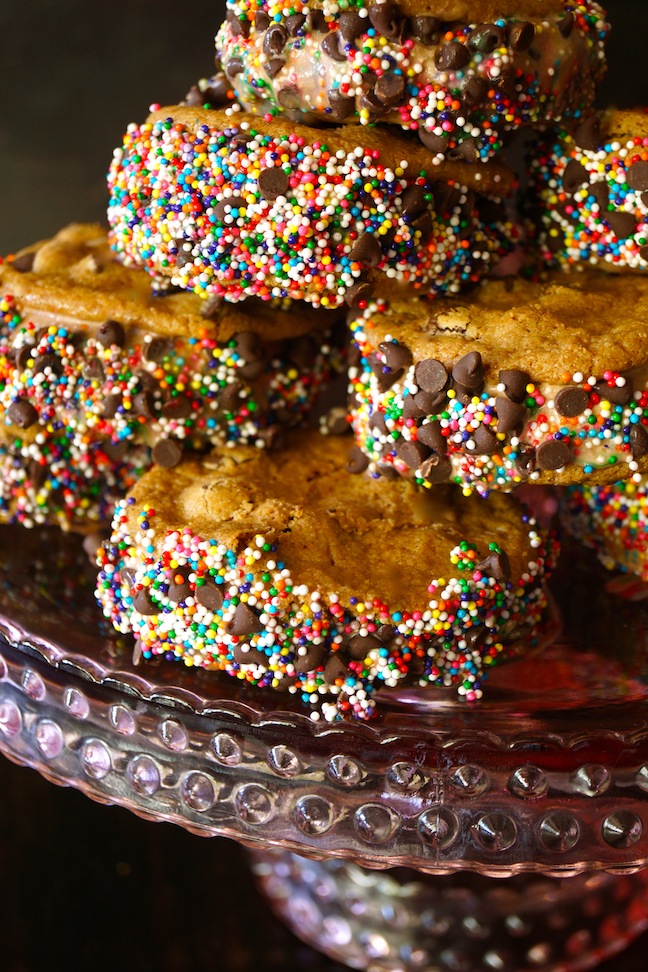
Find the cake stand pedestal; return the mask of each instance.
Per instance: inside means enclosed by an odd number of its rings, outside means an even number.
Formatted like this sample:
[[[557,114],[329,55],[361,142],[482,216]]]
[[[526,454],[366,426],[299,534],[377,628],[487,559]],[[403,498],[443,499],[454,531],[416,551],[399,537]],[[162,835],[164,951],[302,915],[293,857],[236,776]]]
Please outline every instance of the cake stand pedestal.
[[[27,535],[3,527],[0,542],[0,751],[54,782],[74,786],[99,802],[124,806],[147,819],[172,821],[199,835],[227,835],[250,847],[256,878],[278,914],[306,941],[355,967],[377,970],[586,969],[619,949],[648,925],[648,780],[648,689],[644,677],[648,639],[648,607],[605,593],[597,568],[568,561],[571,577],[557,577],[556,594],[563,602],[565,633],[546,651],[493,672],[484,701],[472,707],[437,692],[385,694],[379,719],[369,725],[313,723],[292,698],[254,691],[231,679],[164,664],[133,668],[128,647],[103,629],[92,599],[92,573],[75,539],[45,532]]]

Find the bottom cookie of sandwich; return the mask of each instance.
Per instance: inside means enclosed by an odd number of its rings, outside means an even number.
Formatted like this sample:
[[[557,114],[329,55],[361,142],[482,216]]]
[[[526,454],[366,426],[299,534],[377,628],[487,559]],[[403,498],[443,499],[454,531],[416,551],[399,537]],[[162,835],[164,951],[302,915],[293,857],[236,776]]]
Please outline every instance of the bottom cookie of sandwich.
[[[136,636],[136,653],[146,659],[159,655],[197,667],[219,670],[256,685],[298,693],[315,717],[330,721],[344,714],[366,719],[375,713],[377,691],[406,685],[418,688],[453,687],[467,700],[479,699],[487,670],[524,646],[534,646],[541,642],[549,614],[545,583],[557,556],[557,544],[511,496],[466,497],[452,485],[422,492],[412,482],[378,480],[348,472],[348,444],[342,439],[296,432],[286,448],[270,453],[239,446],[214,452],[206,461],[185,461],[171,472],[153,468],[117,506],[110,540],[100,548],[97,596],[104,614],[118,631]]]

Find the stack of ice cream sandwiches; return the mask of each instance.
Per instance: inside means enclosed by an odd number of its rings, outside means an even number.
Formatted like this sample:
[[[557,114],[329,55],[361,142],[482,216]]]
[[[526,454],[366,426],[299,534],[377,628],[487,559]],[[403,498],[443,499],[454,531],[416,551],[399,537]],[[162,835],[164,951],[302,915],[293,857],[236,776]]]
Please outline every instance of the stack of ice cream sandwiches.
[[[588,486],[625,479],[635,489],[648,460],[648,279],[640,274],[648,264],[648,139],[641,113],[593,114],[594,97],[605,70],[606,15],[595,0],[416,0],[344,3],[232,0],[216,37],[216,74],[197,83],[176,107],[153,106],[146,121],[129,126],[109,169],[108,234],[99,227],[73,226],[6,261],[0,270],[2,515],[27,526],[50,522],[91,533],[112,517],[111,536],[99,546],[97,599],[117,631],[134,636],[136,658],[177,660],[301,697],[314,719],[371,718],[385,692],[449,690],[476,701],[490,667],[541,645],[552,625],[546,583],[557,557],[558,543],[511,494],[521,484]],[[525,172],[510,169],[506,148],[520,130],[542,132]],[[610,269],[634,271],[634,298],[622,291]],[[515,193],[519,176],[524,176],[524,219]]]

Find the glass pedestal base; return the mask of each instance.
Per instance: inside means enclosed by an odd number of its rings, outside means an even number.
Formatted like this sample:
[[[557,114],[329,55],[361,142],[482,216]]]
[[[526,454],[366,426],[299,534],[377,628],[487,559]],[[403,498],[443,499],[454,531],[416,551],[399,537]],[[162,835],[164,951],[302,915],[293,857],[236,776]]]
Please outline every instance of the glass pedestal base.
[[[236,680],[163,663],[133,666],[132,645],[103,626],[93,596],[94,574],[77,538],[58,533],[2,529],[0,539],[0,752],[57,783],[74,786],[95,800],[127,807],[146,819],[171,821],[196,834],[228,836],[253,849],[255,873],[276,911],[301,938],[347,964],[376,972],[528,972],[532,969],[575,970],[589,968],[620,950],[648,924],[648,601],[634,602],[627,592],[606,590],[607,576],[590,559],[567,555],[552,587],[564,619],[563,633],[544,651],[494,670],[482,702],[470,706],[443,692],[393,691],[382,693],[378,717],[370,724],[312,722],[298,699],[244,687]]]
[[[466,873],[444,876],[425,875],[407,868],[379,872],[344,861],[313,861],[283,850],[248,851],[258,885],[279,918],[306,943],[353,968],[375,972],[567,972],[589,969],[616,953],[648,927],[648,870],[629,875],[586,873],[565,879],[523,874],[504,880]]]

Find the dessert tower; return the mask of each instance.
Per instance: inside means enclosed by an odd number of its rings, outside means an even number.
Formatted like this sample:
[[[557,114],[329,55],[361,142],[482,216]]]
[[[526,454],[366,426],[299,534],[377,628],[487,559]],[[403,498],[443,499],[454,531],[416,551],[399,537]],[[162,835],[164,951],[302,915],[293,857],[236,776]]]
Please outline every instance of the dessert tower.
[[[135,634],[137,658],[160,655],[296,694],[321,718],[374,716],[378,689],[451,687],[475,701],[491,664],[544,641],[549,612],[544,584],[556,558],[557,544],[508,493],[524,484],[532,506],[541,486],[637,482],[648,460],[648,336],[642,314],[647,246],[648,135],[641,113],[593,114],[595,91],[604,73],[605,13],[594,0],[487,0],[412,0],[408,3],[280,4],[232,1],[216,37],[217,73],[197,84],[177,107],[154,106],[146,122],[130,125],[109,169],[109,237],[98,227],[73,227],[7,261],[2,269],[4,514],[27,525],[53,520],[68,528],[96,531],[114,510],[112,535],[99,549],[98,601],[117,630]],[[507,150],[521,130],[542,132],[527,172],[511,170]],[[636,304],[618,320],[618,279],[609,270],[635,273]],[[350,426],[355,444],[329,438]]]

